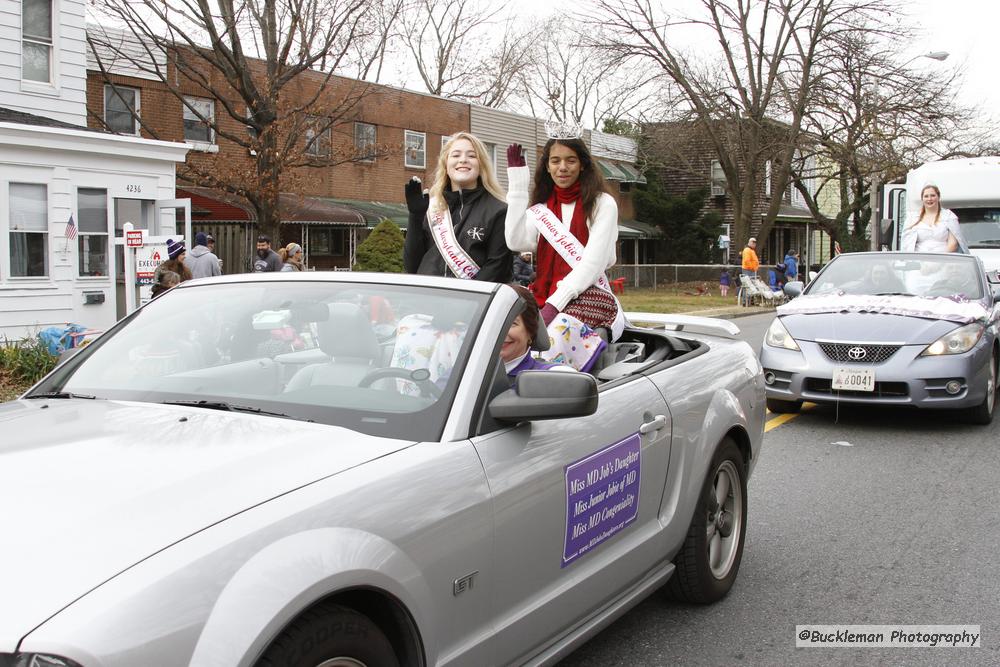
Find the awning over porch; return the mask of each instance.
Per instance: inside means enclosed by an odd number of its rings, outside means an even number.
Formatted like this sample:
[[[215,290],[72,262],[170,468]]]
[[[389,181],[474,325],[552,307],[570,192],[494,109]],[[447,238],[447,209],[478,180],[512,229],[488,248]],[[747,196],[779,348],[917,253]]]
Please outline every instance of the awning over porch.
[[[619,239],[645,239],[658,238],[662,236],[661,230],[655,225],[634,220],[620,220],[618,225],[619,235]]]
[[[778,213],[776,217],[776,222],[809,222],[813,220],[813,216],[807,208],[791,205],[782,205],[779,209]]]
[[[279,195],[278,211],[283,224],[330,225],[368,228],[370,215],[360,206],[372,202],[353,202],[349,204],[341,200],[284,193]],[[256,216],[251,206],[240,197],[215,189],[193,186],[184,186],[177,189],[178,197],[190,196],[196,211],[202,214],[196,216],[199,222],[211,223],[256,223]]]
[[[408,211],[405,204],[376,201],[350,200],[344,199],[324,198],[324,200],[334,204],[346,207],[357,212],[363,219],[364,226],[371,229],[384,219],[388,219],[405,231],[408,218]]]

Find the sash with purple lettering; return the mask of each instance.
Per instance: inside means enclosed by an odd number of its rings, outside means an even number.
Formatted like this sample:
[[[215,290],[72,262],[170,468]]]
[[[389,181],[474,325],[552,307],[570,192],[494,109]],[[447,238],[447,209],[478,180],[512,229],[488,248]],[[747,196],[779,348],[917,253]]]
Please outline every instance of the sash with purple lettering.
[[[455,234],[450,212],[446,209],[442,211],[433,211],[428,210],[427,215],[431,235],[440,254],[451,272],[457,277],[465,279],[474,279],[480,270],[479,266],[459,243]]]

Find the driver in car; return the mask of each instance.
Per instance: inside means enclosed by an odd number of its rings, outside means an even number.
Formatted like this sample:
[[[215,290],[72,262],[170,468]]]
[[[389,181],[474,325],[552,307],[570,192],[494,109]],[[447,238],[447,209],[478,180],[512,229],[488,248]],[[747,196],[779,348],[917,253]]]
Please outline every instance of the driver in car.
[[[522,372],[529,370],[557,370],[574,371],[573,367],[538,360],[531,354],[531,350],[544,351],[549,345],[547,329],[542,326],[539,310],[531,291],[521,285],[511,284],[510,287],[516,291],[525,303],[525,308],[512,322],[502,346],[500,355],[509,378],[513,380]]]

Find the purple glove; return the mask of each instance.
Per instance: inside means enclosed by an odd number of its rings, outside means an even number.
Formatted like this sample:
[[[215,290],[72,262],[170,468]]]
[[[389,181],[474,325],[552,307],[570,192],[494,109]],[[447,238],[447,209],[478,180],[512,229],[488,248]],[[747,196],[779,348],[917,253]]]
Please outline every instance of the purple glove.
[[[550,303],[546,302],[544,306],[541,309],[540,313],[546,326],[550,325],[551,323],[559,313],[559,311],[555,306]]]
[[[526,162],[523,153],[521,145],[516,143],[510,145],[507,150],[507,163],[508,167],[521,167],[526,166]]]

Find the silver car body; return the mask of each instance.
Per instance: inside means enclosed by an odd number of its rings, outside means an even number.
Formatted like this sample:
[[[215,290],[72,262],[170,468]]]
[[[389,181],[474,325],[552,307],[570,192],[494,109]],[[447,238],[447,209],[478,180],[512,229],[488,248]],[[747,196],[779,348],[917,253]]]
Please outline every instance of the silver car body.
[[[669,361],[642,365],[600,385],[598,410],[592,416],[483,428],[481,424],[499,347],[518,304],[515,292],[505,286],[436,278],[337,273],[238,276],[188,282],[145,308],[147,319],[188,295],[212,304],[218,289],[242,289],[278,281],[306,286],[391,285],[480,299],[487,305],[469,331],[476,331],[438,438],[433,441],[371,435],[332,424],[123,398],[26,398],[0,405],[2,486],[0,529],[7,538],[0,554],[0,655],[35,652],[67,657],[84,666],[252,665],[287,624],[317,601],[338,594],[368,609],[389,609],[407,636],[400,651],[403,664],[468,665],[549,663],[568,652],[670,578],[715,450],[724,438],[734,439],[746,454],[748,474],[759,458],[764,416],[762,371],[752,350],[716,322],[686,317],[673,336],[694,350]],[[636,519],[610,538],[567,563],[567,466],[630,436],[641,446]],[[66,362],[84,369],[102,343]],[[134,317],[109,333],[111,340],[139,324]]]
[[[768,381],[766,393],[769,400],[905,405],[923,408],[966,408],[981,405],[989,392],[995,392],[998,315],[991,286],[988,282],[980,259],[974,256],[927,253],[850,253],[833,259],[798,298],[777,310],[777,319],[800,349],[790,349],[764,342],[759,355]],[[900,282],[887,289],[920,291],[912,284],[927,267],[946,263],[968,273],[975,286],[961,295],[931,286],[917,295],[890,292],[884,296],[863,283],[862,276],[871,266],[888,264],[917,267],[897,270],[901,278],[913,273],[909,287]],[[970,350],[955,354],[928,355],[924,352],[935,342],[964,325],[959,319],[934,313],[940,304],[948,311],[965,308],[985,330]],[[874,375],[874,389],[863,391],[833,390],[832,379],[838,369],[869,369]],[[870,311],[858,306],[858,297],[876,298]],[[960,382],[960,390],[950,394],[945,387],[950,380]],[[810,305],[819,301],[825,305],[810,313]]]

